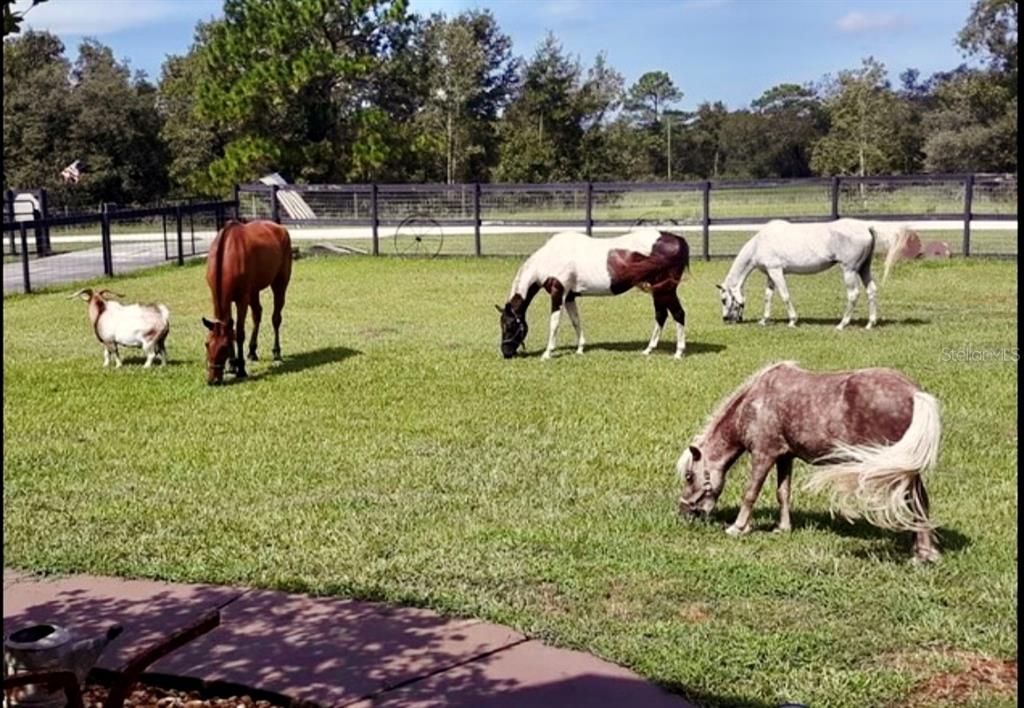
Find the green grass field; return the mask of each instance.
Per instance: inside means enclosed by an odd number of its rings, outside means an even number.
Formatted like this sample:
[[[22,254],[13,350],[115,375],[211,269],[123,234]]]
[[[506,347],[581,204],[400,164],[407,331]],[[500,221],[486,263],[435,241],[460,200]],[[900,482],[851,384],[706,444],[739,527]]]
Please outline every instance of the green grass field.
[[[204,386],[202,315],[210,315],[202,268],[172,266],[115,281],[129,300],[161,300],[171,307],[170,367],[143,371],[138,353],[121,370],[105,370],[82,304],[61,293],[6,297],[4,304],[4,555],[7,566],[47,572],[88,572],[195,582],[234,583],[404,603],[505,623],[552,644],[594,652],[706,705],[769,707],[789,699],[818,706],[1015,705],[1015,696],[974,684],[947,704],[928,698],[928,681],[945,672],[968,676],[973,661],[1016,660],[1017,367],[1016,263],[981,260],[901,264],[880,292],[881,327],[864,332],[865,300],[850,330],[834,332],[845,299],[838,272],[789,279],[802,327],[786,329],[780,302],[772,326],[722,324],[715,289],[728,264],[697,262],[680,290],[688,313],[688,357],[673,361],[674,332],[670,326],[656,355],[641,357],[652,319],[650,299],[641,293],[580,301],[589,352],[575,357],[567,321],[556,358],[541,362],[548,308],[540,297],[530,314],[528,355],[508,362],[499,357],[497,312],[520,261],[514,258],[409,260],[345,257],[298,260],[282,325],[285,364],[254,363],[249,381],[218,388]],[[725,536],[749,467],[744,460],[731,472],[716,523],[689,525],[676,518],[675,460],[716,402],[760,366],[782,358],[819,370],[881,365],[900,367],[943,403],[944,436],[939,465],[928,483],[945,560],[927,569],[908,565],[910,539],[829,518],[826,500],[799,492],[805,469],[797,465],[793,533],[774,535],[775,491],[767,486],[755,513],[755,532],[742,540]],[[763,280],[756,275],[747,286],[748,309],[759,312]],[[270,355],[269,301],[266,296],[262,354]],[[987,353],[984,361],[958,361],[967,350]]]

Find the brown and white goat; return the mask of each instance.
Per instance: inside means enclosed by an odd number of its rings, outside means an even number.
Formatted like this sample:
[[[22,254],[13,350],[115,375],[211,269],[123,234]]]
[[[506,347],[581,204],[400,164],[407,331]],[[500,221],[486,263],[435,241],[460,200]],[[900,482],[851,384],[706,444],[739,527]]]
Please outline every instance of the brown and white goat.
[[[95,292],[91,289],[82,289],[68,299],[79,297],[89,304],[88,314],[97,338],[104,347],[104,367],[108,366],[112,355],[117,367],[122,365],[117,346],[141,347],[147,357],[144,367],[150,367],[154,359],[159,356],[163,365],[168,362],[165,342],[169,332],[169,310],[164,304],[137,304],[125,305],[112,300],[107,300],[105,296],[125,297],[104,289]]]

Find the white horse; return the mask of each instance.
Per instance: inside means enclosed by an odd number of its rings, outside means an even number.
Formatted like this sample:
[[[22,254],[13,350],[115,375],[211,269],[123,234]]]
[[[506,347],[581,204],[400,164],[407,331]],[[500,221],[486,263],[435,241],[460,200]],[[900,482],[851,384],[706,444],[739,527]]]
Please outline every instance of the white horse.
[[[784,220],[772,220],[744,245],[735,259],[723,283],[719,284],[724,322],[738,322],[742,320],[744,303],[743,286],[750,273],[756,269],[767,274],[764,311],[760,324],[766,324],[770,316],[772,295],[777,290],[787,309],[790,327],[796,327],[797,317],[784,277],[785,273],[816,274],[839,264],[847,293],[847,306],[837,329],[841,330],[849,323],[859,292],[858,275],[867,292],[869,313],[867,328],[872,328],[877,322],[876,284],[871,273],[871,261],[878,241],[888,248],[883,277],[884,284],[893,265],[910,239],[918,238],[916,233],[906,226],[894,227],[872,224],[856,219],[845,218],[826,223],[795,224]]]
[[[618,295],[638,286],[652,295],[655,311],[654,331],[644,354],[648,354],[657,347],[663,326],[670,312],[677,326],[676,358],[682,358],[685,348],[685,313],[676,293],[677,286],[689,264],[689,245],[681,236],[652,229],[640,229],[615,238],[594,238],[578,232],[562,232],[554,235],[521,265],[513,282],[509,298],[504,307],[495,305],[501,315],[502,355],[510,359],[523,344],[527,334],[526,311],[534,296],[543,288],[552,297],[548,344],[541,358],[549,359],[553,351],[563,303],[577,334],[577,353],[582,354],[585,341],[575,300],[582,295]]]

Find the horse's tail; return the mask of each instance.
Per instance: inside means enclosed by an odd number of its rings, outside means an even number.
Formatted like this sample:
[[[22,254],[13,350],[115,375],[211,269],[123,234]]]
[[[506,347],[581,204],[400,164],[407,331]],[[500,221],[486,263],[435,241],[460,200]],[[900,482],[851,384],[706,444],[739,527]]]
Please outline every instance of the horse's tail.
[[[892,267],[902,256],[904,250],[909,240],[914,236],[914,232],[909,229],[904,227],[899,229],[889,242],[888,250],[885,261],[882,282],[884,286]],[[869,226],[869,231],[877,238],[873,228]]]
[[[918,390],[913,397],[913,418],[902,439],[891,445],[838,445],[829,458],[835,461],[816,470],[804,486],[813,492],[831,487],[831,511],[837,511],[847,520],[861,516],[876,526],[893,530],[923,531],[935,528],[928,518],[927,502],[921,474],[935,465],[941,432],[938,401],[932,396]]]

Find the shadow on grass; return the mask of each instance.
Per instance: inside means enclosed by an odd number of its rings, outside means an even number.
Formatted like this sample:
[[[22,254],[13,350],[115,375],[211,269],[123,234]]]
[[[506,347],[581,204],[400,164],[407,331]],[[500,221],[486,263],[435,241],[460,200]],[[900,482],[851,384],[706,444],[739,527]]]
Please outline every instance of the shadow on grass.
[[[589,344],[585,344],[585,352],[598,351],[607,351],[631,353],[641,356],[647,345],[647,341],[637,342],[620,341]],[[701,342],[688,342],[685,351],[685,357],[707,353],[717,353],[727,348],[723,345]],[[674,340],[669,342],[663,342],[652,352],[651,356],[660,355],[669,355],[674,354],[675,348]],[[575,353],[575,345],[556,348],[555,353]],[[523,354],[523,356],[537,358],[543,354],[544,349],[540,349]]]
[[[831,531],[838,535],[872,542],[870,547],[854,550],[854,555],[861,558],[878,558],[895,562],[905,562],[912,556],[913,534],[909,532],[893,531],[876,527],[860,519],[850,522],[838,516],[834,517],[826,512],[791,510],[792,530],[809,529],[819,529]],[[955,529],[941,527],[936,530],[938,549],[943,553],[951,552],[956,553],[971,546],[971,539]],[[770,507],[753,511],[754,533],[770,532],[778,520],[777,509]],[[711,521],[731,525],[739,511],[738,506],[719,508],[711,515]]]
[[[353,356],[362,355],[361,351],[343,347],[327,347],[293,355],[285,355],[283,361],[257,373],[250,373],[245,377],[239,378],[227,372],[222,385],[227,386],[242,384],[248,381],[257,381],[280,375],[299,372],[336,362],[342,361]],[[252,362],[247,362],[247,368],[251,367]]]

